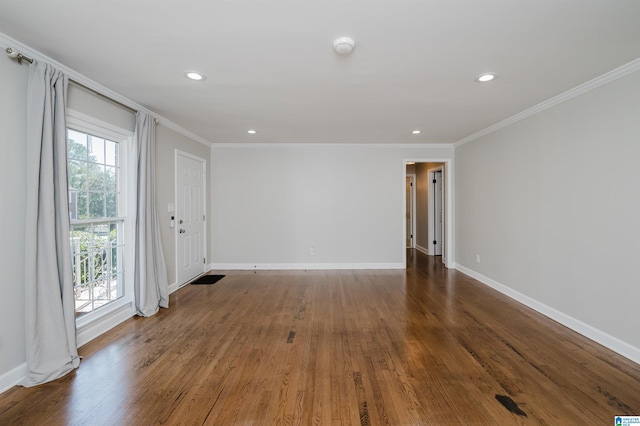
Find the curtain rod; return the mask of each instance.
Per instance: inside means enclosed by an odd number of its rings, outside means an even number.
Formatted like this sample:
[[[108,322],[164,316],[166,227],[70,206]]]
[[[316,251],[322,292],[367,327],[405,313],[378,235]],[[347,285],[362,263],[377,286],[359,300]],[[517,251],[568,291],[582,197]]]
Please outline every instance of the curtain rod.
[[[101,97],[126,109],[134,113],[137,113],[137,110],[123,103],[117,101],[103,94],[98,91],[87,86],[72,79],[70,79],[70,82],[96,95]],[[33,63],[33,59],[20,53],[16,48],[10,47],[5,48],[5,52],[9,57],[17,60],[19,64],[22,64],[22,59],[30,63]],[[159,122],[158,118],[154,117],[154,121],[157,125]]]
[[[134,114],[138,112],[137,110],[123,103],[117,101],[103,94],[96,90],[89,87],[70,78],[69,80],[71,84],[73,84],[98,96],[108,101],[124,108],[134,113]],[[160,122],[159,118],[154,117],[155,124],[159,124]]]
[[[73,84],[100,97],[108,101],[124,108],[134,113],[138,112],[137,110],[129,106],[115,100],[103,94],[96,90],[89,87],[70,78],[69,80],[71,84]]]

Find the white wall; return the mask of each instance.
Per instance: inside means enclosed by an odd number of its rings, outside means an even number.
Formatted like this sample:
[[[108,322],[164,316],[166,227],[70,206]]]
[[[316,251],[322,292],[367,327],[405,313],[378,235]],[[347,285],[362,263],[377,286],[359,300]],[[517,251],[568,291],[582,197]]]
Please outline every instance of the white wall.
[[[25,361],[24,324],[24,241],[26,206],[26,148],[25,144],[26,132],[26,94],[28,67],[19,65],[2,54],[0,58],[0,80],[4,83],[0,99],[0,145],[2,152],[0,156],[0,220],[1,226],[0,247],[0,294],[2,295],[0,305],[0,393],[4,382],[10,382],[20,379],[23,373],[20,367]]]
[[[403,267],[405,242],[404,223],[405,160],[417,158],[451,159],[452,147],[423,147],[360,145],[302,145],[253,145],[236,147],[214,145],[211,155],[212,171],[212,261],[215,268],[234,267]],[[315,254],[309,254],[313,246]]]
[[[640,254],[640,72],[635,72],[456,149],[456,261],[461,268],[525,300],[602,343],[640,362],[640,320],[638,308],[640,299],[640,271],[637,266]],[[476,254],[480,255],[481,263],[476,262]]]

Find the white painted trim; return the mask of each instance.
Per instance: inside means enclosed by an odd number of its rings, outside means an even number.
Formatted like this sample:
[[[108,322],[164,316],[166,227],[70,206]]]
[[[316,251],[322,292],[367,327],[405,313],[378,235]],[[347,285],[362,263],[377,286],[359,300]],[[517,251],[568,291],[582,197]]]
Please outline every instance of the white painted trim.
[[[171,294],[178,290],[180,288],[177,283],[178,282],[173,282],[175,283],[169,284],[168,288],[169,294]]]
[[[419,245],[416,245],[415,248],[416,250],[421,252],[427,255],[431,255],[430,254],[428,249],[423,247]]]
[[[446,244],[443,253],[443,262],[446,268],[451,269],[455,266],[455,210],[455,149],[454,151],[453,158],[444,164],[445,201],[447,212],[446,220],[445,229],[446,234],[445,239]]]
[[[207,161],[206,159],[175,148],[174,153],[174,201],[177,206],[178,194],[178,155],[202,163],[202,207],[205,218],[203,222],[203,245],[202,252],[205,259],[208,257],[207,248],[208,244],[207,221],[209,220],[207,206]],[[178,241],[178,230],[179,226],[174,225],[174,244],[176,276],[176,287],[174,291],[186,284],[188,281],[184,283],[179,283],[179,264]],[[206,264],[203,262],[203,269],[201,274],[206,273]],[[177,207],[174,213],[175,223],[177,223]]]
[[[209,270],[377,270],[400,269],[406,268],[402,263],[212,263]]]
[[[104,138],[120,141],[132,139],[135,133],[128,130],[107,122],[73,109],[67,108],[65,112],[66,114],[66,121],[67,127],[75,130],[84,131],[87,133],[93,133]],[[74,129],[77,125],[81,129]]]
[[[543,315],[594,341],[627,358],[632,361],[640,364],[640,349],[629,344],[594,327],[540,302],[492,279],[456,263],[455,268],[456,269],[486,285],[515,300],[525,305]]]
[[[457,147],[465,144],[496,131],[541,112],[559,104],[581,95],[640,70],[640,58],[637,59],[571,89],[565,92],[551,98],[506,119],[496,123],[482,130],[468,136],[454,143],[453,146]]]
[[[427,143],[405,144],[379,143],[334,143],[336,142],[328,143],[267,143],[212,143],[211,148],[275,148],[298,147],[312,147],[314,146],[323,147],[368,148],[374,147],[388,149],[397,149],[432,148],[453,150],[455,146],[451,143]]]
[[[80,347],[103,334],[135,315],[135,310],[133,302],[128,302],[109,310],[105,305],[105,311],[101,313],[97,310],[93,313],[99,314],[92,317],[90,321],[77,326],[77,346]]]
[[[21,383],[23,379],[27,377],[28,373],[28,368],[26,362],[6,372],[0,376],[0,394]]]
[[[66,74],[72,80],[112,100],[136,111],[144,111],[157,118],[160,124],[164,125],[189,138],[206,146],[211,146],[211,142],[203,138],[167,119],[140,105],[120,94],[94,81],[57,61],[37,51],[18,41],[0,33],[0,43],[7,46],[16,47],[21,53],[34,59],[34,60],[46,62],[54,66]]]
[[[77,346],[80,347],[121,323],[136,314],[132,295],[134,290],[132,276],[125,271],[131,270],[129,263],[133,260],[126,255],[133,245],[133,235],[128,235],[127,229],[128,217],[124,212],[129,212],[128,197],[125,192],[121,191],[118,200],[121,216],[117,218],[109,218],[104,220],[123,221],[124,260],[125,265],[123,277],[124,281],[124,293],[123,297],[84,315],[76,319],[77,341]],[[127,188],[131,178],[127,155],[130,151],[133,132],[72,109],[67,109],[66,115],[68,128],[115,141],[120,144],[119,155],[120,163],[119,184],[120,188]],[[73,221],[72,224],[80,223],[91,223],[96,221]]]

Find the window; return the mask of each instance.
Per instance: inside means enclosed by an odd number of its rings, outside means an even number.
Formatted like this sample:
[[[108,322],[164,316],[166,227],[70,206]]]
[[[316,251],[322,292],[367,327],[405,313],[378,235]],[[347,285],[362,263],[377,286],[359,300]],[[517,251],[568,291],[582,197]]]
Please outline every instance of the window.
[[[69,198],[69,212],[71,223],[71,242],[76,314],[80,315],[91,312],[124,296],[124,219],[121,192],[122,181],[121,147],[119,142],[70,127],[67,132],[67,151]]]

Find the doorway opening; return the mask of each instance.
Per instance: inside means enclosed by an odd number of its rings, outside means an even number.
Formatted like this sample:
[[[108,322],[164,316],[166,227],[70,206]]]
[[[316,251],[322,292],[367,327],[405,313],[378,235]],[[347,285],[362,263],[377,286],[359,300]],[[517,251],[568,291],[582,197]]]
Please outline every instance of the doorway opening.
[[[404,202],[405,224],[405,236],[404,263],[406,268],[407,260],[407,248],[412,248],[430,256],[437,256],[448,268],[452,267],[452,243],[448,240],[452,233],[452,189],[450,184],[451,164],[450,159],[440,160],[412,160],[405,161],[405,198]],[[413,181],[413,193],[408,186]],[[411,235],[411,241],[407,238]]]

